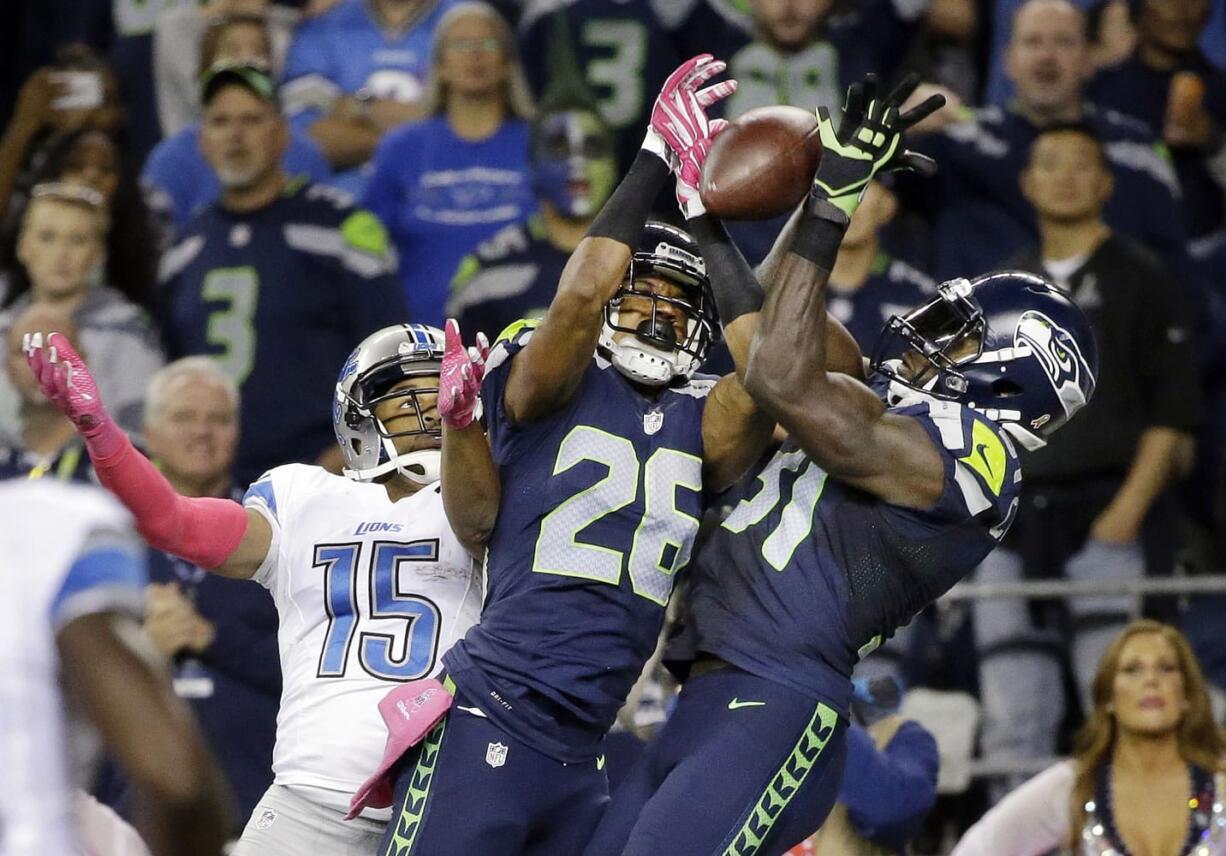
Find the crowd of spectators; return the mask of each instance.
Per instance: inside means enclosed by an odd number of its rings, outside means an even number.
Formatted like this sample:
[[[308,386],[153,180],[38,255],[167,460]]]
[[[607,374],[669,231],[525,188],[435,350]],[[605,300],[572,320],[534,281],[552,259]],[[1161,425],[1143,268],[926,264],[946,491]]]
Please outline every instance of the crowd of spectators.
[[[307,460],[340,471],[329,408],[336,372],[355,343],[387,322],[459,319],[467,337],[545,312],[565,262],[638,148],[655,91],[681,59],[702,51],[725,59],[740,88],[726,103],[727,119],[768,104],[837,108],[847,84],[872,70],[888,80],[915,70],[948,104],[914,130],[914,145],[937,160],[938,174],[873,184],[853,220],[830,278],[830,308],[869,355],[883,322],[931,295],[937,281],[1012,266],[1047,275],[1089,314],[1103,370],[1092,406],[1045,449],[1025,452],[1026,489],[1008,538],[975,575],[982,583],[1058,578],[1102,583],[1104,593],[1054,601],[999,598],[933,607],[865,662],[866,671],[978,697],[981,755],[1013,773],[971,790],[972,817],[1016,787],[1028,765],[1068,753],[1083,719],[1090,735],[1074,757],[1003,801],[982,825],[1026,824],[1040,797],[1060,807],[1061,835],[1085,822],[1084,797],[1095,792],[1113,671],[1139,633],[1167,640],[1198,716],[1226,689],[1220,615],[1179,602],[1108,593],[1112,581],[1219,571],[1226,530],[1226,400],[1215,377],[1226,352],[1226,0],[214,0],[198,7],[154,0],[83,0],[74,4],[19,4],[0,29],[0,327],[6,360],[0,376],[0,475],[87,480],[93,476],[71,425],[41,398],[20,357],[21,334],[54,327],[85,356],[109,408],[184,494],[226,496],[277,464]],[[176,666],[176,686],[193,702],[233,787],[242,820],[265,787],[278,689],[272,605],[166,556],[155,561],[147,630]],[[748,259],[761,260],[783,220],[728,225]],[[937,853],[965,810],[945,798],[921,842]],[[883,765],[910,732],[896,723],[862,735]],[[1207,689],[1182,638],[1133,620],[1144,614],[1185,627],[1208,669]],[[856,807],[843,807],[824,835],[863,834]],[[1206,768],[1217,741],[1183,753]],[[983,853],[979,826],[957,852]],[[221,723],[238,709],[248,728],[227,731]],[[122,807],[122,783],[110,782],[107,801]],[[669,194],[656,214],[676,221]]]

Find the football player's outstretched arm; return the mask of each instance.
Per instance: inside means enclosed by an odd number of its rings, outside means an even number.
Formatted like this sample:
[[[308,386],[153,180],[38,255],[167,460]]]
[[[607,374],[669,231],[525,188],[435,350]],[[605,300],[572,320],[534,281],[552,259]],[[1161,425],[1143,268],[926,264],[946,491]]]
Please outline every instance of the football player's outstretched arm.
[[[478,334],[476,346],[467,350],[463,347],[458,323],[451,318],[445,324],[445,347],[440,376],[438,407],[443,425],[443,437],[441,461],[441,488],[445,514],[454,534],[475,559],[482,560],[497,519],[501,492],[500,477],[484,432],[476,417],[480,387],[490,346],[484,334]]]
[[[30,368],[37,378],[44,394],[68,417],[82,436],[100,482],[120,499],[135,517],[139,533],[155,548],[169,552],[223,576],[246,579],[252,577],[263,562],[272,544],[272,529],[262,516],[229,499],[184,497],[176,493],[164,476],[134,446],[105,410],[92,375],[65,336],[55,333],[27,335],[23,345]]]
[[[155,856],[218,856],[227,833],[227,799],[222,777],[213,762],[188,708],[176,697],[167,676],[155,665],[156,651],[138,651],[138,646],[147,645],[139,626],[132,618],[109,611],[80,616],[61,627],[56,638],[62,667],[60,675],[69,695],[80,704],[90,722],[97,728],[110,753],[117,758],[134,785],[140,831]]]
[[[561,407],[573,396],[595,351],[599,337],[606,302],[614,296],[627,271],[632,254],[648,218],[653,201],[669,175],[668,149],[657,133],[649,127],[644,143],[629,171],[600,212],[564,268],[555,297],[528,344],[514,359],[506,383],[503,403],[509,417],[519,424],[539,419]],[[667,79],[656,102],[656,112],[664,104],[688,97],[704,82],[724,70],[724,64],[702,54],[684,63]]]
[[[823,159],[788,253],[780,265],[774,286],[767,296],[753,344],[745,384],[759,405],[770,413],[827,473],[894,504],[929,509],[939,498],[945,480],[942,457],[917,421],[891,413],[870,389],[854,378],[830,372],[827,364],[826,285],[844,232],[865,187],[878,170],[896,168],[931,169],[931,164],[901,149],[902,131],[940,105],[936,100],[900,116],[897,108],[916,83],[910,79],[884,99],[877,99],[875,77],[851,88],[842,124],[838,132],[824,109],[818,111],[824,151]]]

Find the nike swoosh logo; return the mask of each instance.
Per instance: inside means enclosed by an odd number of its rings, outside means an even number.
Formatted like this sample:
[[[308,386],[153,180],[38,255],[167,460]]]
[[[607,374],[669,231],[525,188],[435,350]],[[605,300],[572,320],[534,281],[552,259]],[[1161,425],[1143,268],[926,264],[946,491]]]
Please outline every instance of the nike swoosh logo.
[[[748,707],[765,706],[767,702],[759,701],[741,701],[735,698],[729,702],[727,706],[729,710],[735,710]]]
[[[598,771],[603,770],[606,764],[606,758],[604,755],[600,755],[597,759],[596,764]]]
[[[483,718],[488,718],[484,712],[475,707],[467,707],[456,705],[458,710]]]
[[[984,464],[992,478],[995,479],[995,474],[990,462],[987,457],[985,451],[988,447],[986,443],[980,443],[976,445],[976,452]]]

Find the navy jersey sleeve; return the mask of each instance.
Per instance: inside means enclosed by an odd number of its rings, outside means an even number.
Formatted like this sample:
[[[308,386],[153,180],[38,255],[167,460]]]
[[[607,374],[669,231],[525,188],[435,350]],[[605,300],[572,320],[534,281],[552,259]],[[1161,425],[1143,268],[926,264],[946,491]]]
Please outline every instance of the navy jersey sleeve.
[[[857,833],[874,843],[901,850],[917,832],[935,801],[939,762],[937,745],[932,735],[918,723],[909,721],[903,723],[889,743],[879,750],[868,732],[856,726],[848,729],[848,758],[838,800],[848,807],[848,817]]]
[[[326,199],[337,210],[328,217],[334,222],[336,251],[318,256],[323,264],[329,265],[336,286],[340,291],[352,340],[356,342],[384,326],[409,320],[403,291],[397,275],[398,258],[383,222],[371,211],[350,206],[348,195],[325,186],[313,185],[307,192],[313,197]]]
[[[945,482],[939,499],[933,508],[922,512],[888,504],[883,507],[885,518],[900,532],[922,539],[941,529],[973,518],[984,524],[998,540],[1002,536],[1012,516],[1021,485],[1021,470],[1015,447],[999,426],[982,415],[956,402],[928,400],[895,408],[894,412],[917,420],[942,455],[945,473]]]
[[[501,332],[492,347],[480,393],[492,455],[496,463],[505,463],[515,452],[518,428],[507,415],[504,404],[504,395],[513,359],[527,344],[539,322],[535,320],[524,319],[516,322]]]

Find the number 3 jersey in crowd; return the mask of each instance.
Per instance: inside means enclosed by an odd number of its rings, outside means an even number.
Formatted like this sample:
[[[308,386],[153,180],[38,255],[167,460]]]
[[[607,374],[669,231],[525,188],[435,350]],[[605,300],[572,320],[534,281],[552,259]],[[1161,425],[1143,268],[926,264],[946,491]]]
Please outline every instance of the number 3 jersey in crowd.
[[[439,656],[480,616],[480,573],[447,524],[437,483],[393,504],[382,485],[356,482],[308,465],[285,465],[271,471],[249,487],[243,503],[267,518],[273,533],[268,556],[253,578],[271,592],[280,617],[278,637],[283,683],[273,764],[276,784],[315,790],[313,801],[345,811],[352,794],[381,761],[387,731],[376,706],[394,684],[433,675],[439,669]]]
[[[231,212],[217,202],[197,212],[162,262],[160,272],[166,304],[164,331],[169,357],[206,354],[239,384],[242,399],[240,444],[235,476],[240,483],[249,483],[270,467],[294,461],[314,461],[335,443],[330,411],[337,371],[358,341],[388,324],[405,320],[408,314],[396,275],[396,257],[384,228],[373,214],[355,207],[346,193],[295,179],[268,205],[250,212]]]
[[[850,678],[855,662],[972,570],[997,544],[1012,518],[1022,480],[1015,448],[995,423],[961,405],[923,397],[890,410],[918,421],[942,455],[945,475],[941,496],[932,509],[922,511],[895,506],[830,477],[789,439],[743,487],[740,501],[695,558],[691,581],[688,626],[667,651],[668,662],[688,661],[702,651],[833,706],[846,719],[852,688]]]
[[[565,764],[590,760],[656,645],[675,576],[687,563],[702,509],[702,409],[713,380],[690,379],[647,397],[600,355],[587,366],[575,395],[559,411],[537,421],[515,426],[504,409],[503,397],[512,362],[531,337],[534,322],[520,322],[503,332],[492,353],[481,391],[493,456],[502,477],[501,503],[487,558],[487,597],[481,620],[443,659],[449,676],[498,726],[526,744]]]

